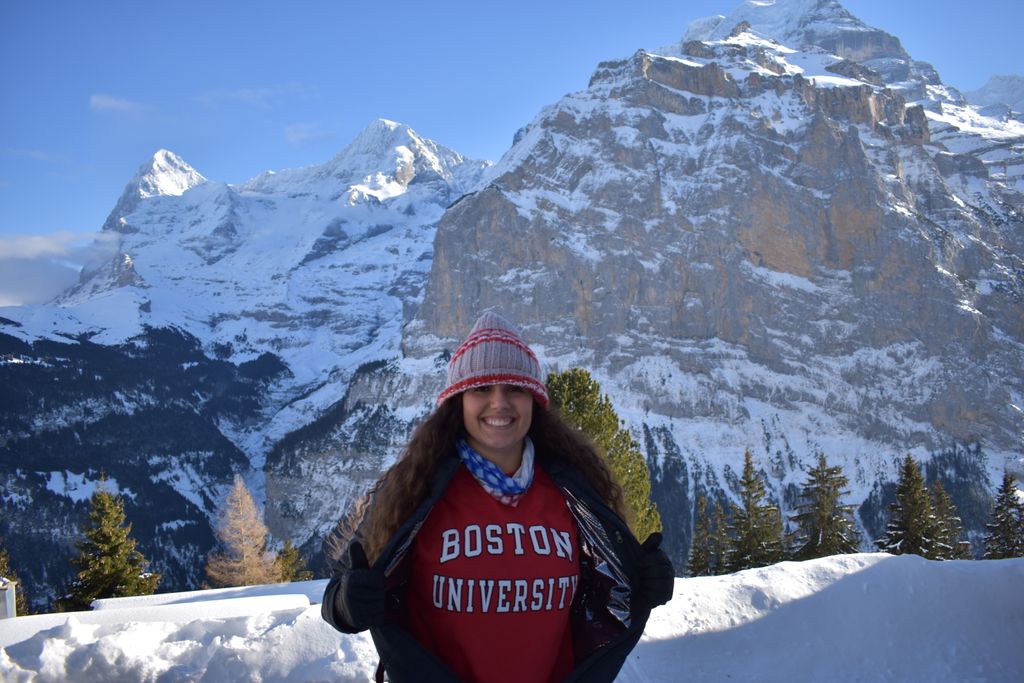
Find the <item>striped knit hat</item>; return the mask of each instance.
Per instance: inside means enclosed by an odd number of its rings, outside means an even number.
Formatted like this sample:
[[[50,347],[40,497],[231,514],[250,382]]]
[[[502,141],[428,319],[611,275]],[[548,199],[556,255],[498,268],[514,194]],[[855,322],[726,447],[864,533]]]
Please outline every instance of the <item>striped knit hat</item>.
[[[484,312],[476,322],[467,338],[455,352],[449,363],[447,385],[437,399],[438,406],[450,397],[472,388],[497,384],[509,384],[529,390],[544,408],[549,404],[547,390],[541,378],[541,368],[536,356],[523,340],[514,326],[499,314],[490,310]]]

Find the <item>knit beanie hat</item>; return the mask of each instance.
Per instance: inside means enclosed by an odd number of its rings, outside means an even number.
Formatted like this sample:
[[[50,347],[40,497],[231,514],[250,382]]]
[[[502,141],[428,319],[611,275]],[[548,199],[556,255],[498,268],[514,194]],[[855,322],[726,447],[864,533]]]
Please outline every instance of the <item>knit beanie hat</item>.
[[[529,390],[543,407],[548,406],[548,392],[542,380],[540,364],[535,355],[522,339],[518,331],[510,322],[494,311],[488,310],[479,317],[465,341],[456,350],[449,363],[447,383],[446,387],[437,398],[437,405],[441,405],[448,398],[472,388],[497,384],[509,384]]]

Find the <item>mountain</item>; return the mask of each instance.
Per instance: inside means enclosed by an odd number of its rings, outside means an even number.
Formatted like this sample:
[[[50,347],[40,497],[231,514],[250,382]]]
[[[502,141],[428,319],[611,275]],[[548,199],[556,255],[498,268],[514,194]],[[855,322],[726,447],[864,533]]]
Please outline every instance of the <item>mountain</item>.
[[[940,81],[933,68],[910,58],[896,38],[859,22],[836,2],[745,2],[732,17],[699,21],[679,44],[598,65],[587,89],[568,96],[541,111],[487,176],[486,185],[452,205],[440,220],[424,300],[403,332],[403,355],[358,374],[344,402],[304,432],[280,443],[268,458],[267,482],[297,495],[303,481],[328,479],[334,443],[353,453],[392,452],[444,380],[440,372],[423,377],[454,349],[480,309],[496,305],[518,322],[552,370],[584,365],[594,373],[642,445],[655,478],[654,496],[668,530],[666,544],[679,564],[685,559],[695,496],[734,500],[744,449],[751,449],[784,512],[793,510],[806,465],[821,451],[844,468],[867,540],[882,533],[898,456],[911,452],[926,463],[929,482],[941,476],[976,539],[1002,468],[1024,469],[1019,449],[1024,342],[1022,210],[1024,206],[1024,127],[985,116]],[[309,515],[293,527],[317,535]]]
[[[239,187],[205,179],[171,152],[158,152],[129,183],[106,225],[121,237],[113,260],[83,269],[81,282],[50,305],[7,308],[0,312],[0,377],[7,388],[0,434],[0,476],[4,483],[3,537],[12,555],[26,558],[18,569],[28,585],[66,585],[69,571],[52,558],[70,556],[76,526],[84,519],[85,501],[102,473],[126,498],[127,512],[145,553],[165,576],[163,590],[195,586],[202,580],[203,557],[211,546],[210,520],[236,472],[245,474],[256,496],[264,497],[263,461],[269,448],[337,402],[359,367],[397,354],[406,311],[418,302],[429,268],[435,227],[446,206],[473,184],[487,166],[421,137],[405,125],[380,119],[325,165],[264,174]]]
[[[441,387],[445,363],[481,309],[497,305],[521,327],[551,371],[582,364],[599,380],[646,453],[670,551],[681,566],[687,552],[695,496],[733,501],[745,448],[751,450],[783,512],[792,511],[805,468],[821,450],[851,478],[849,495],[868,539],[880,536],[895,477],[895,460],[909,452],[926,462],[928,480],[943,479],[975,540],[1004,467],[1024,475],[1020,452],[1024,399],[1024,125],[1012,118],[988,116],[905,51],[896,37],[863,24],[834,1],[745,2],[732,15],[696,21],[677,44],[600,63],[587,87],[542,109],[495,166],[466,159],[395,122],[377,121],[323,165],[264,174],[239,187],[201,178],[175,162],[169,191],[142,197],[138,177],[125,192],[135,201],[111,212],[121,247],[113,260],[84,269],[81,283],[50,305],[0,308],[0,381],[14,389],[0,397],[0,473],[5,493],[0,528],[21,577],[31,585],[60,585],[86,494],[104,472],[125,496],[143,549],[170,579],[163,589],[197,585],[211,518],[235,471],[245,473],[276,539],[299,544],[317,569],[320,539],[356,497],[392,460]]]
[[[205,177],[172,152],[162,149],[156,152],[151,159],[140,167],[135,175],[125,188],[120,198],[104,223],[103,230],[124,231],[123,218],[133,212],[142,200],[152,197],[163,196],[179,196],[188,190],[206,181]]]
[[[979,90],[964,92],[965,96],[969,102],[992,112],[992,115],[1005,116],[1015,113],[1017,120],[1021,121],[1021,115],[1024,111],[1024,76],[1016,75],[1001,75],[992,77]]]

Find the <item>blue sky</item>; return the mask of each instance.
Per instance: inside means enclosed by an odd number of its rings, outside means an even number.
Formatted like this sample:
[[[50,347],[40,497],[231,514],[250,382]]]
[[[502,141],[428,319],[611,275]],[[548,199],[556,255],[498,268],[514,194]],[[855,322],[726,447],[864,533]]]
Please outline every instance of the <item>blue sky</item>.
[[[543,106],[585,86],[597,63],[677,41],[691,20],[732,10],[740,0],[559,1],[506,3],[394,1],[389,3],[220,1],[160,3],[0,0],[0,230],[0,258],[16,236],[67,236],[97,231],[136,168],[161,147],[171,149],[209,178],[238,184],[264,171],[325,162],[376,117],[406,122],[420,133],[471,157],[498,160],[517,129],[530,121]],[[1024,51],[1020,46],[1024,10],[1019,0],[846,0],[845,6],[867,23],[896,34],[913,57],[934,63],[945,82],[965,90],[980,87],[992,74],[1024,73]]]

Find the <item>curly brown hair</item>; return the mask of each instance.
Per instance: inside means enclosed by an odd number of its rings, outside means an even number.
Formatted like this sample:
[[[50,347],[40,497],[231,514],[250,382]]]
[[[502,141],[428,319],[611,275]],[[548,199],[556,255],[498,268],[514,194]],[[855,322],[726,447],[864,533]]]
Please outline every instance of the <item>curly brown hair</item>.
[[[455,454],[456,441],[464,435],[462,394],[449,398],[417,427],[401,457],[373,486],[368,497],[370,504],[355,513],[351,524],[362,526],[363,546],[371,563],[376,560],[390,538],[428,495],[441,459]],[[531,424],[528,434],[534,444],[537,461],[541,465],[558,460],[566,461],[580,471],[601,498],[621,517],[626,518],[622,490],[605,461],[588,438],[565,423],[554,409],[545,409],[534,400]]]

